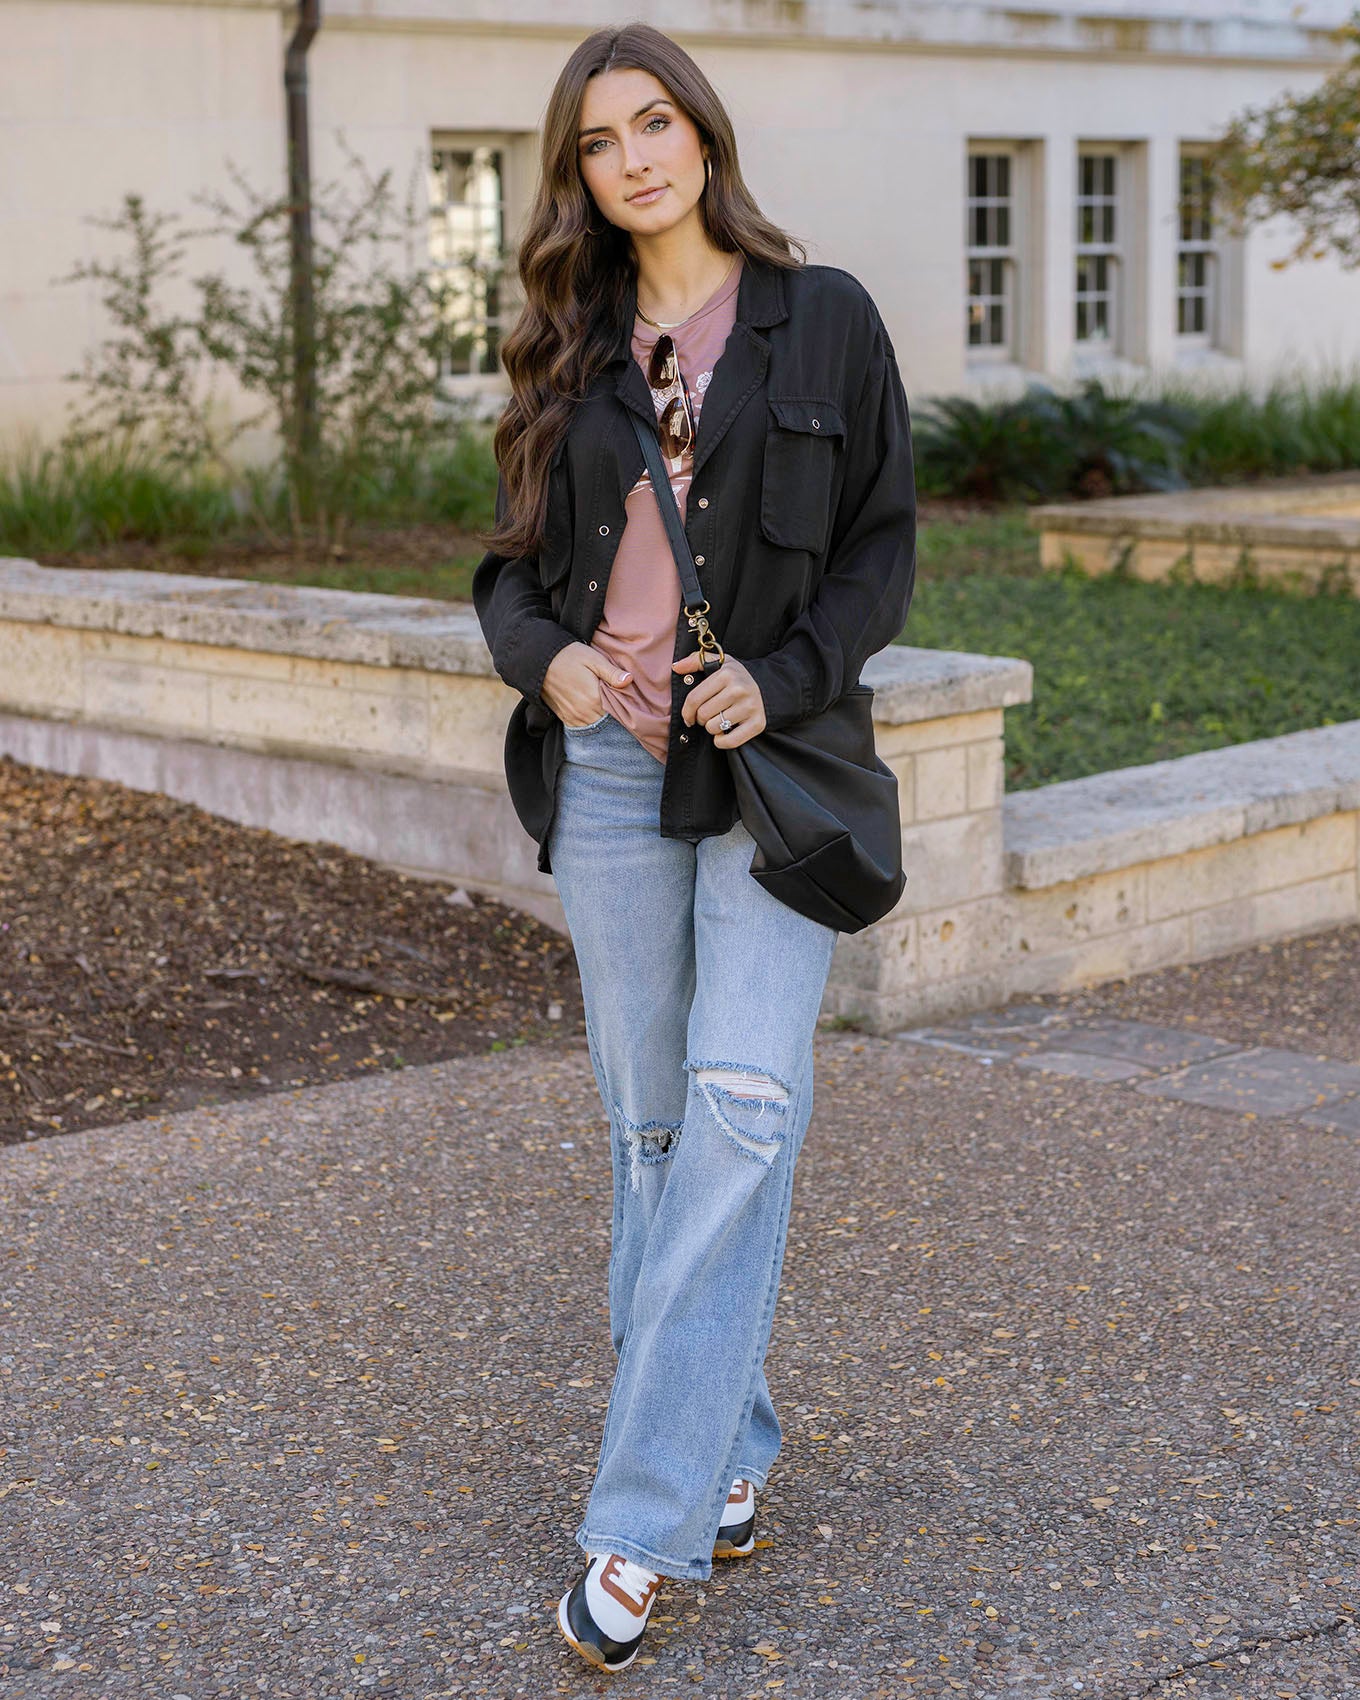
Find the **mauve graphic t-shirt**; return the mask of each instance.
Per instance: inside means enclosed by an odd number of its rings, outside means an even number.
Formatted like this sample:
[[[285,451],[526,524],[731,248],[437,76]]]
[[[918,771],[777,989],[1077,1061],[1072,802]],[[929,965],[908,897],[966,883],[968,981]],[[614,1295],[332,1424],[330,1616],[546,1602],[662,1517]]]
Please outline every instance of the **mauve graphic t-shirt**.
[[[616,666],[633,674],[630,683],[621,687],[600,680],[601,705],[664,764],[667,756],[676,629],[682,601],[680,581],[649,474],[645,469],[625,500],[626,520],[609,579],[602,618],[590,642]],[[734,324],[742,258],[738,253],[725,279],[692,315],[671,331],[697,425],[713,371]],[[683,523],[693,463],[692,446],[669,462],[671,486]],[[637,318],[631,346],[645,374],[660,330]],[[652,390],[659,419],[669,395],[665,390]]]

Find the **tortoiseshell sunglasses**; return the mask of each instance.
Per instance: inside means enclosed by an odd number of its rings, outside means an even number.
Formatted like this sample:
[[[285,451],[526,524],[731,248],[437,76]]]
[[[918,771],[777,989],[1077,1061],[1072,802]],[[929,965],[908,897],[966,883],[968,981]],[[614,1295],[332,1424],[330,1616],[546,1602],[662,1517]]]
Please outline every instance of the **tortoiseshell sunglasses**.
[[[677,458],[692,447],[696,433],[686,385],[679,367],[674,340],[668,333],[663,332],[653,345],[648,366],[649,383],[654,390],[665,390],[679,383],[679,391],[664,407],[658,426],[663,451],[671,458]]]

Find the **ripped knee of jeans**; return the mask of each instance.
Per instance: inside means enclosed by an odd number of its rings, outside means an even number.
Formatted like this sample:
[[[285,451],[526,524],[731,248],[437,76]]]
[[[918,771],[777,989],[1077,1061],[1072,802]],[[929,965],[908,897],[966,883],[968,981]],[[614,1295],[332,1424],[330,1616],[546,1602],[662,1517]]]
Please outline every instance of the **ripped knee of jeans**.
[[[711,1114],[721,1131],[742,1154],[770,1168],[787,1133],[790,1086],[772,1075],[753,1067],[725,1062],[687,1062]]]
[[[673,1155],[684,1123],[652,1120],[641,1123],[633,1122],[616,1101],[613,1109],[629,1151],[630,1165],[630,1190],[637,1192],[640,1188],[640,1168],[642,1164],[657,1164],[667,1161]]]

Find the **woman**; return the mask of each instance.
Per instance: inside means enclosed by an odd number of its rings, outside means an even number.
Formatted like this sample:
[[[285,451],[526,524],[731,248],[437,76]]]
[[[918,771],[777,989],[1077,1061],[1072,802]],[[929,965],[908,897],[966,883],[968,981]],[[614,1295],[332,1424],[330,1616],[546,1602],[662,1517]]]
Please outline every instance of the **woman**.
[[[521,693],[506,735],[506,772],[517,813],[556,883],[580,967],[591,1061],[610,1126],[614,1189],[609,1299],[616,1367],[595,1481],[576,1539],[590,1561],[558,1606],[559,1629],[592,1666],[620,1670],[635,1658],[662,1578],[708,1579],[713,1560],[754,1550],[754,1507],[782,1441],[763,1368],[783,1259],[795,1162],[813,1106],[812,1039],[837,933],[778,901],[749,875],[754,842],[739,819],[726,750],[819,712],[857,682],[863,661],[902,630],[915,576],[915,497],[908,409],[892,346],[872,299],[849,273],[794,259],[789,238],[761,215],[741,178],[731,122],[703,73],[675,43],[649,25],[596,31],[571,55],[553,90],[544,123],[541,183],[518,256],[527,305],[502,351],[514,394],[498,425],[496,526],[474,578],[473,598],[498,674]],[[706,674],[682,607],[679,578],[630,414],[657,432],[725,662]]]

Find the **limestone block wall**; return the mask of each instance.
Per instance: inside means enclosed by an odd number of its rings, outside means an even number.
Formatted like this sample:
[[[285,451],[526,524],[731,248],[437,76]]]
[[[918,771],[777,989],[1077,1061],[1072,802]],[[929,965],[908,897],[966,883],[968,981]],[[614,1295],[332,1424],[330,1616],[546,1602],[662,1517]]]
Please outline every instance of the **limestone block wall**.
[[[1008,930],[996,943],[1013,990],[1061,989],[1226,953],[1266,940],[1360,920],[1360,720],[1099,775],[1018,794],[1005,803]]]
[[[518,697],[495,675],[474,615],[449,603],[156,573],[107,573],[48,568],[0,560],[0,749],[38,765],[107,777],[184,798],[226,816],[301,838],[330,841],[408,870],[455,879],[564,927],[554,883],[536,868],[537,847],[518,823],[505,790],[502,756],[505,723]],[[899,775],[904,821],[921,824],[906,846],[912,885],[937,903],[978,878],[998,887],[1002,876],[1000,815],[1003,706],[1028,700],[1032,675],[1028,662],[894,647],[873,659],[863,675],[875,688],[876,738]],[[834,971],[835,999],[848,1011],[865,999],[886,1016],[903,1007],[904,968],[915,961],[915,920],[906,910],[864,937],[842,940]]]
[[[474,616],[455,604],[164,574],[80,572],[0,559],[0,752],[52,770],[105,777],[182,798],[225,816],[305,840],[330,842],[412,872],[460,881],[563,927],[561,904],[506,796],[501,756],[505,722],[517,698],[495,675]],[[1004,1001],[1008,996],[1077,986],[1239,948],[1252,942],[1360,919],[1360,721],[1005,796],[1004,708],[1028,700],[1033,674],[1025,661],[892,646],[865,667],[875,691],[876,745],[898,777],[907,886],[897,908],[874,927],[838,940],[823,1009],[879,1032]]]
[[[1099,574],[1121,568],[1139,579],[1157,581],[1182,572],[1203,583],[1220,583],[1244,569],[1281,588],[1310,592],[1326,587],[1360,593],[1360,481],[1352,470],[1295,480],[1268,480],[1249,487],[1217,487],[1035,506],[1026,514],[1029,525],[1040,532],[1040,563],[1046,568],[1059,569],[1069,560],[1086,572]]]
[[[874,927],[839,939],[826,994],[827,1011],[890,1028],[904,1009],[918,1015],[972,1001],[974,988],[961,984],[972,972],[966,941],[986,934],[989,918],[1004,890],[1004,735],[1001,706],[909,723],[875,726],[878,752],[898,776],[907,887],[895,910]]]

